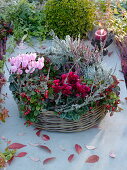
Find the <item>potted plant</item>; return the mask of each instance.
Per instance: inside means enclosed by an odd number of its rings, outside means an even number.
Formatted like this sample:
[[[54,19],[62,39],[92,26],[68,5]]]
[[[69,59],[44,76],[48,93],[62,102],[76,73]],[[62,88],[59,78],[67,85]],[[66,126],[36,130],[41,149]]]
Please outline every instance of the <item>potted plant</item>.
[[[56,44],[45,54],[39,54],[33,53],[21,54],[15,57],[10,58],[10,62],[11,66],[10,73],[11,74],[9,79],[10,83],[10,89],[13,93],[15,99],[19,107],[20,115],[26,118],[26,124],[29,125],[33,124],[37,127],[52,131],[72,132],[85,130],[99,123],[99,122],[105,115],[108,111],[111,113],[118,110],[119,96],[119,91],[120,91],[117,78],[113,75],[112,71],[105,71],[101,65],[102,57],[101,52],[96,51],[87,46],[84,41],[79,38],[74,40],[70,36],[66,36],[66,40],[61,40],[55,36],[54,40]]]

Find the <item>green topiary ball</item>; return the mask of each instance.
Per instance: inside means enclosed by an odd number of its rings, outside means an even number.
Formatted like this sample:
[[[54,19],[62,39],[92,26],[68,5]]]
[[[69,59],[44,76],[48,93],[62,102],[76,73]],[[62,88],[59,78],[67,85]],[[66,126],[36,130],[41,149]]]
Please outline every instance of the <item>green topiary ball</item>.
[[[45,6],[45,11],[48,29],[51,30],[53,30],[57,35],[59,38],[63,38],[67,35],[69,35],[73,37],[77,37],[80,33],[81,38],[85,37],[87,32],[93,28],[93,24],[95,20],[95,4],[89,0],[48,0]]]

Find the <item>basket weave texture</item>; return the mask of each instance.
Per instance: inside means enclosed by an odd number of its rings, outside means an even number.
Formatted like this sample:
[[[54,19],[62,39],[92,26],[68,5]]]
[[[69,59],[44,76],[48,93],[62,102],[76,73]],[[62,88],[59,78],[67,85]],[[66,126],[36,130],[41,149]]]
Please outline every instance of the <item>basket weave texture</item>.
[[[61,118],[56,115],[51,111],[41,113],[38,117],[38,123],[34,123],[34,125],[35,127],[49,131],[60,132],[77,132],[86,130],[96,125],[103,119],[107,112],[105,108],[101,106],[93,110],[91,111],[93,112],[88,112],[83,115],[80,119],[76,121],[64,119]]]

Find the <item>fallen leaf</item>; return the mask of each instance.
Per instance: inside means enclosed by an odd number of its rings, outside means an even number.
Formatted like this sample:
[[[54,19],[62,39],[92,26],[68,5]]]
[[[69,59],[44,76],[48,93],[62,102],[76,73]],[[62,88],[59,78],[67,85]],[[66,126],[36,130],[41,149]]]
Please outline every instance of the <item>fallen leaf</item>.
[[[37,162],[41,160],[38,158],[33,157],[29,157],[32,161]]]
[[[42,130],[39,128],[34,128],[34,130]]]
[[[112,152],[108,155],[112,158],[115,158],[116,157],[115,153]]]
[[[108,52],[108,56],[110,57],[113,53],[113,50],[112,52]]]
[[[8,146],[9,149],[19,149],[24,147],[27,146],[19,143],[14,143]]]
[[[80,145],[76,144],[75,147],[76,152],[79,154],[82,152],[82,147]]]
[[[30,143],[29,144],[29,145],[34,146],[36,146],[34,147],[41,145],[37,143],[34,144]]]
[[[95,155],[91,155],[93,156],[88,157],[86,161],[84,162],[89,163],[94,163],[99,161],[99,156]]]
[[[47,135],[43,135],[42,138],[45,142],[46,141],[50,140],[50,137]]]
[[[26,152],[22,152],[20,153],[15,157],[23,157],[28,154]]]
[[[56,159],[56,157],[52,157],[45,159],[43,162],[43,164],[46,164],[50,162],[51,161]]]
[[[2,140],[6,140],[6,137],[2,136],[1,137]]]
[[[118,107],[117,111],[120,112],[124,110],[125,109],[123,109],[120,107]]]
[[[120,81],[124,82],[126,80],[117,80]]]
[[[7,144],[10,144],[12,142],[10,141],[6,141]]]
[[[68,161],[71,162],[73,160],[74,156],[74,154],[72,154],[68,157]]]
[[[127,100],[127,97],[125,97],[125,100]]]
[[[38,130],[36,133],[36,134],[39,138],[42,130]]]
[[[93,150],[97,148],[94,146],[89,145],[85,145],[85,147],[89,150]]]
[[[51,153],[51,151],[47,146],[43,145],[41,145],[37,146],[45,150],[50,153]]]
[[[14,156],[9,160],[7,162],[10,166],[13,160],[14,160]]]

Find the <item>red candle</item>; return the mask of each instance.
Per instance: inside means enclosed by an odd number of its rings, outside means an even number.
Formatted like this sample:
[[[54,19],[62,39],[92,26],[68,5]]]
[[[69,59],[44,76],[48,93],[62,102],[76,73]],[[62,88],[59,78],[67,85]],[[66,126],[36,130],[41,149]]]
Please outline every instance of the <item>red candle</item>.
[[[107,31],[103,29],[100,29],[96,31],[95,34],[95,40],[105,41],[104,40],[106,39],[107,35]]]

